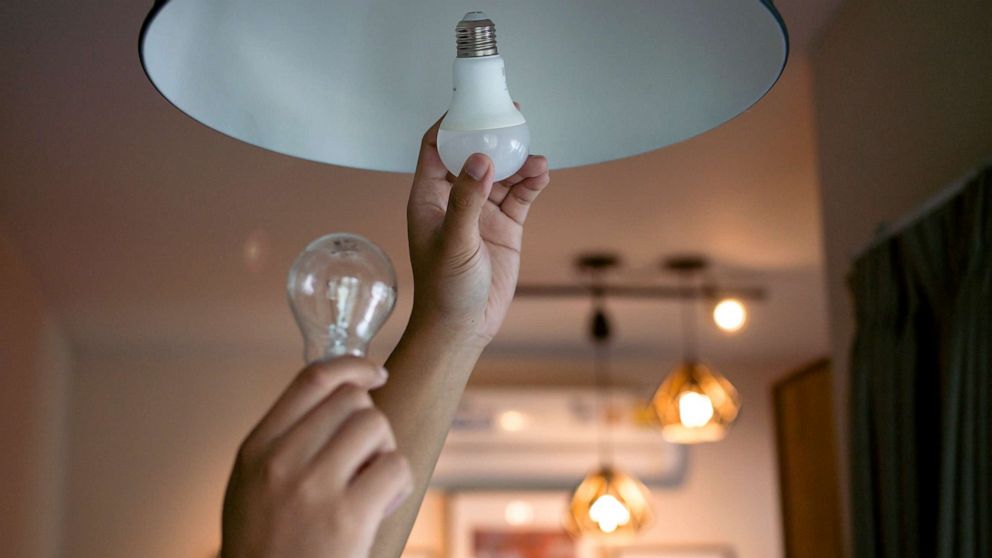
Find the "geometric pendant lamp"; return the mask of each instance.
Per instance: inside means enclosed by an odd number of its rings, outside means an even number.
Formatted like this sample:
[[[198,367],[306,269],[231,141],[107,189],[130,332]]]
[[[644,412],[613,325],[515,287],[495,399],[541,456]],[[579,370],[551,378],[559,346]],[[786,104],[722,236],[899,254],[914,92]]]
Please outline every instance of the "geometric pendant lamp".
[[[603,399],[609,397],[611,386],[608,351],[611,334],[611,327],[604,307],[599,273],[603,270],[615,266],[618,260],[610,254],[598,254],[584,257],[579,260],[580,267],[591,272],[593,277],[592,290],[594,309],[590,327],[590,338],[593,344],[597,408],[596,417],[600,463],[598,468],[587,475],[573,491],[565,518],[564,525],[567,531],[575,537],[615,538],[636,533],[648,525],[653,519],[648,490],[638,479],[624,472],[613,463],[613,456],[611,424],[601,425],[602,417],[611,415],[604,411]]]
[[[682,360],[662,382],[652,399],[652,406],[660,422],[663,436],[669,443],[690,444],[719,441],[724,438],[728,430],[737,417],[741,406],[741,400],[737,390],[724,376],[700,362],[697,353],[695,322],[695,298],[685,298],[682,303],[683,351]],[[696,257],[680,257],[669,260],[666,265],[669,270],[679,273],[688,288],[698,278],[706,267],[706,260]]]
[[[724,438],[730,426],[737,417],[741,403],[737,390],[727,379],[699,362],[683,361],[669,374],[655,394],[652,403],[660,421],[664,438],[671,443],[687,444],[718,441]]]

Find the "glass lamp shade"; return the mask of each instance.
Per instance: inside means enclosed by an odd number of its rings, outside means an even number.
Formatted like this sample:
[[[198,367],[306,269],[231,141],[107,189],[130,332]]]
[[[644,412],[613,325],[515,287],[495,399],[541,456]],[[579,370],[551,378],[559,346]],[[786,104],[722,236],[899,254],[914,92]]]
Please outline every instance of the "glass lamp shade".
[[[415,2],[328,0],[157,0],[142,26],[139,46],[142,66],[157,91],[186,115],[231,137],[273,151],[320,162],[381,171],[414,172],[422,134],[452,104],[452,63],[456,56],[455,26],[467,9],[463,1],[425,0]],[[506,76],[515,101],[520,101],[532,139],[529,151],[546,155],[551,168],[565,168],[628,157],[676,143],[715,127],[745,111],[767,93],[782,73],[790,49],[785,25],[771,0],[631,0],[623,2],[488,2],[483,8],[496,25],[498,54],[506,61]]]
[[[681,364],[671,372],[658,389],[653,398],[652,405],[661,424],[663,437],[671,443],[688,444],[719,441],[724,438],[730,426],[737,417],[741,406],[740,397],[735,387],[723,376],[700,363],[688,362]]]
[[[573,492],[565,522],[565,529],[574,536],[619,537],[636,533],[653,521],[653,513],[648,500],[650,492],[642,483],[632,476],[608,467],[604,467],[586,476]]]

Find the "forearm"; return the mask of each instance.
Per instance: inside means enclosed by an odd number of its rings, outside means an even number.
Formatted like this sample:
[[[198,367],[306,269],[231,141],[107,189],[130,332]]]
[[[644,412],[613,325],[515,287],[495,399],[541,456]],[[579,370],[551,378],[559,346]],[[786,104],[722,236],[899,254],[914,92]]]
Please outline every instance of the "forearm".
[[[478,344],[462,342],[430,330],[411,324],[387,362],[386,367],[390,373],[390,379],[384,387],[374,392],[373,398],[377,406],[389,419],[392,424],[399,450],[408,458],[413,473],[414,491],[399,509],[382,524],[371,554],[371,558],[395,558],[401,554],[412,527],[454,415],[469,377],[481,353],[483,347]]]

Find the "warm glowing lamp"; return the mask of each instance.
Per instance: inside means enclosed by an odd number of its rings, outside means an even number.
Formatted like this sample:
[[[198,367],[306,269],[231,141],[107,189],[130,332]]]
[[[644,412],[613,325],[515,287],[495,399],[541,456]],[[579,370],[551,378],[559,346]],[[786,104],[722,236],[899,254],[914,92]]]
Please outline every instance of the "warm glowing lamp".
[[[565,522],[566,529],[574,536],[608,536],[613,537],[634,534],[649,524],[653,516],[649,502],[649,491],[640,481],[612,466],[612,444],[609,425],[599,433],[600,467],[585,477],[573,492]],[[610,384],[608,345],[611,334],[611,327],[602,300],[603,289],[598,272],[616,266],[619,260],[612,254],[597,254],[580,258],[579,267],[591,271],[593,276],[593,296],[594,310],[590,326],[590,335],[595,351],[594,365],[597,390],[597,400],[600,404],[596,416],[598,421],[602,418],[601,398],[603,393],[609,394]]]
[[[575,536],[591,535],[596,536],[634,534],[652,521],[653,515],[648,500],[648,490],[642,483],[632,476],[608,467],[604,467],[587,476],[574,491],[572,497],[565,523],[566,529]]]
[[[683,444],[719,441],[725,437],[730,426],[738,416],[741,404],[740,396],[734,386],[722,375],[699,362],[697,351],[694,298],[686,297],[682,305],[683,350],[682,361],[663,381],[652,399],[652,406],[661,424],[663,437],[669,442]],[[707,266],[706,259],[695,256],[682,256],[666,260],[665,268],[680,274],[687,292],[691,290]],[[746,312],[742,304],[737,299],[726,299],[718,305],[714,317],[721,328],[726,329],[731,326],[741,327],[746,319]],[[725,318],[725,322],[721,324],[721,318]]]
[[[668,442],[686,444],[717,441],[723,439],[739,412],[741,402],[738,392],[726,378],[702,364],[693,362],[683,362],[664,381],[654,396],[652,404],[661,423],[663,435]]]
[[[747,321],[747,311],[745,306],[740,300],[733,298],[725,298],[718,303],[714,308],[713,313],[713,319],[717,326],[722,330],[729,333],[733,333],[742,329]]]

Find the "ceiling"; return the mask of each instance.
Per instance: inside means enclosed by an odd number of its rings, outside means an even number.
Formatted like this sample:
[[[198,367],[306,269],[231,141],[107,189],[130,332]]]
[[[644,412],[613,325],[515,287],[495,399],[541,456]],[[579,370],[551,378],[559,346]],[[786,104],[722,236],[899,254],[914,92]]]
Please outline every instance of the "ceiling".
[[[284,272],[308,240],[337,229],[371,237],[393,257],[400,279],[400,305],[378,344],[380,353],[397,339],[410,306],[411,279],[405,244],[404,205],[411,176],[341,168],[292,159],[240,143],[193,122],[158,96],[143,75],[137,57],[137,30],[151,2],[108,1],[96,4],[45,0],[4,4],[0,20],[3,81],[0,85],[0,156],[4,177],[0,186],[0,224],[31,267],[77,351],[279,352],[296,354],[301,344],[285,303]],[[731,338],[706,328],[703,354],[717,362],[748,362],[772,366],[790,366],[826,353],[827,344],[810,75],[804,52],[840,0],[778,2],[792,33],[793,54],[779,85],[751,110],[722,127],[672,147],[620,161],[553,172],[551,186],[532,211],[526,231],[521,274],[522,282],[575,281],[572,261],[576,253],[592,249],[620,250],[626,265],[618,281],[665,282],[655,267],[662,256],[686,251],[705,253],[717,264],[712,275],[723,282],[766,287],[769,299],[753,307],[751,325]],[[489,355],[492,360],[526,358],[566,360],[584,354],[585,301],[517,300]],[[678,352],[677,309],[671,302],[617,302],[610,305],[617,327],[619,353],[631,358],[670,359]]]

